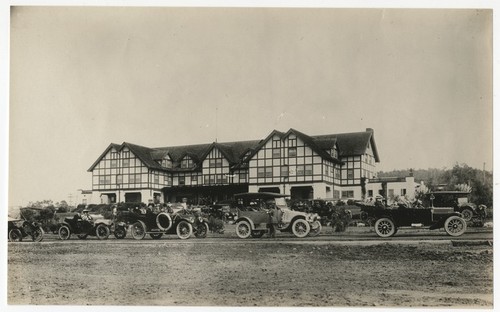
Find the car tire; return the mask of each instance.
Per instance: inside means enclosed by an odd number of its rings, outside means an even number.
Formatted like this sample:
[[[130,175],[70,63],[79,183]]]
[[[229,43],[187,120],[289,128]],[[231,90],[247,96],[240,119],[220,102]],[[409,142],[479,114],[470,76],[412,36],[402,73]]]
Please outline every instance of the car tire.
[[[176,228],[176,230],[177,236],[181,239],[187,239],[192,235],[193,231],[192,225],[188,222],[184,220],[183,220],[179,222]]]
[[[22,241],[22,234],[20,230],[18,229],[13,229],[9,231],[8,236],[8,240],[11,242],[18,242]]]
[[[208,223],[204,222],[200,224],[199,223],[197,230],[195,234],[195,237],[200,238],[206,238],[209,231],[209,228]]]
[[[146,233],[146,228],[144,223],[140,221],[138,221],[131,225],[131,233],[133,238],[137,240],[141,240],[145,237]]]
[[[374,226],[376,234],[380,237],[384,237],[384,238],[393,236],[396,232],[396,228],[393,221],[391,219],[387,218],[379,218],[381,219],[377,219]]]
[[[447,218],[444,224],[444,228],[447,234],[451,236],[459,236],[465,233],[467,227],[467,223],[466,222],[463,218],[456,216],[452,216],[448,218]]]
[[[126,237],[127,231],[125,227],[120,226],[116,228],[115,227],[114,235],[116,239],[124,239]]]
[[[44,232],[42,227],[41,226],[37,226],[33,231],[32,234],[32,238],[33,242],[41,242],[43,240]]]
[[[247,221],[241,221],[237,223],[236,228],[236,233],[238,237],[243,239],[247,238],[251,235],[252,231],[250,223]]]
[[[315,221],[310,225],[310,229],[309,236],[311,237],[315,237],[319,235],[322,229],[322,226],[320,221]]]
[[[110,231],[108,226],[104,224],[98,224],[95,230],[96,234],[96,236],[99,240],[103,240],[108,239],[109,235],[110,235]]]
[[[467,222],[471,221],[473,217],[473,212],[470,208],[467,208],[463,209],[461,213],[462,213],[463,219]]]
[[[68,226],[64,225],[61,225],[58,231],[58,235],[61,240],[68,240],[70,238],[71,234],[70,228]]]
[[[305,237],[309,234],[310,230],[310,226],[308,222],[304,219],[298,219],[294,221],[292,225],[292,232],[296,237],[301,238]]]

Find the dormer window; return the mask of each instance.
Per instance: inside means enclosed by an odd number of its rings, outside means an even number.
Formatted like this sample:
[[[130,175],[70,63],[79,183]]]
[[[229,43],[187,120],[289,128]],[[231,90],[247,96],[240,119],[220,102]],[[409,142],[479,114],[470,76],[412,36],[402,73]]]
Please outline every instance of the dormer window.
[[[193,162],[191,158],[187,156],[181,161],[181,168],[192,168],[193,166]]]
[[[332,157],[338,159],[338,152],[336,148],[335,147],[331,149],[330,154]]]
[[[166,157],[161,160],[161,165],[166,168],[172,168],[172,161],[167,157]]]

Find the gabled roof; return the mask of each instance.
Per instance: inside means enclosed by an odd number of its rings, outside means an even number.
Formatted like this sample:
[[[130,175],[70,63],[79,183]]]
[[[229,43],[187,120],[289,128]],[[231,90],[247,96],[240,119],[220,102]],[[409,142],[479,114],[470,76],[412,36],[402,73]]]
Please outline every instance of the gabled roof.
[[[307,135],[295,129],[291,128],[287,133],[286,136],[290,135],[289,134],[293,133],[298,137],[314,151],[323,158],[333,162],[341,164],[342,162],[339,160],[331,156],[330,153],[326,152],[324,148],[320,148],[313,137]],[[322,141],[324,147],[324,145],[325,141]]]
[[[311,136],[315,140],[319,140],[325,142],[329,140],[333,141],[336,140],[339,148],[339,156],[346,156],[361,155],[365,154],[368,147],[368,143],[371,143],[376,163],[380,161],[374,138],[374,133],[372,129],[368,128],[365,132],[361,132],[347,133],[327,135]]]
[[[376,162],[380,162],[373,135],[373,130],[369,129],[365,132],[310,136],[292,128],[285,133],[274,130],[263,140],[255,140],[220,143],[216,142],[204,144],[150,148],[130,143],[124,142],[120,145],[112,142],[87,171],[92,171],[110,149],[114,148],[119,151],[126,147],[149,168],[167,171],[190,171],[194,169],[200,168],[202,162],[213,148],[218,148],[229,163],[232,170],[244,168],[248,168],[248,159],[252,158],[275,134],[282,140],[293,133],[319,155],[325,159],[338,163],[342,163],[341,161],[332,157],[328,151],[333,147],[337,145],[339,152],[339,156],[364,155],[370,142],[372,146]],[[195,168],[187,168],[181,169],[176,167],[187,154],[195,163]],[[156,161],[162,159],[168,155],[173,163],[173,168],[164,168]],[[245,158],[244,156],[247,152],[251,153]]]

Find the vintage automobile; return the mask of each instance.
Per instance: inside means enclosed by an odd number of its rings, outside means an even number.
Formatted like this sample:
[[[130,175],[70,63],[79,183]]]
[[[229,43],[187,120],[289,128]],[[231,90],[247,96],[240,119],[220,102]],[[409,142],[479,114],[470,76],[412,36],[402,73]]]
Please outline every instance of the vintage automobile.
[[[276,230],[283,232],[291,232],[297,237],[303,238],[308,235],[313,236],[319,235],[321,228],[320,220],[318,214],[300,212],[277,206],[275,200],[277,198],[282,198],[288,196],[274,193],[261,192],[257,193],[246,193],[234,194],[238,204],[238,213],[236,221],[236,233],[239,238],[247,238],[251,236],[255,238],[261,237],[270,230],[270,227],[276,224]]]
[[[42,209],[34,208],[21,208],[19,214],[21,219],[16,219],[8,218],[8,240],[12,242],[21,241],[25,238],[29,236],[33,242],[39,242],[43,240],[44,232],[41,226],[37,222],[30,220],[26,217],[24,212],[28,209],[36,214]]]
[[[456,191],[436,191],[425,194],[421,199],[423,207],[430,207],[435,208],[435,213],[443,213],[445,214],[451,209],[456,212],[460,212],[466,222],[474,221],[474,219],[479,219],[475,221],[483,222],[486,217],[485,210],[478,209],[474,203],[470,203],[470,192]]]
[[[144,238],[146,234],[149,234],[152,239],[159,239],[165,234],[176,234],[181,239],[188,239],[194,232],[196,237],[206,237],[208,230],[208,222],[201,217],[196,217],[194,213],[189,211],[186,209],[177,209],[174,213],[170,214],[166,212],[162,212],[156,213],[149,211],[144,214],[128,211],[121,212],[118,216],[118,220],[127,224],[130,225],[131,231],[133,238],[139,240]]]
[[[110,228],[113,221],[106,219],[98,219],[89,221],[87,220],[83,220],[81,216],[77,213],[72,217],[68,217],[64,218],[64,221],[58,224],[58,229],[57,231],[60,239],[65,240],[69,239],[72,234],[76,234],[79,239],[85,239],[89,236],[95,236],[100,240],[109,238],[110,232]]]
[[[442,212],[436,213],[436,208],[407,208],[403,207],[387,208],[375,208],[370,213],[375,218],[374,227],[376,234],[381,237],[390,237],[396,234],[399,228],[407,227],[412,228],[426,228],[430,230],[443,228],[448,235],[453,236],[461,236],[466,230],[467,224],[460,213],[452,211],[446,213]]]

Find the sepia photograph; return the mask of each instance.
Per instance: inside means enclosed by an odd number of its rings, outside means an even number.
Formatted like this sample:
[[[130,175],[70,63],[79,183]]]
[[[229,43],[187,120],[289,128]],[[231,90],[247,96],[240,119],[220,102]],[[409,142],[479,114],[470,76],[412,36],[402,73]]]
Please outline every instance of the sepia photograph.
[[[2,142],[2,222],[9,227],[3,230],[3,310],[127,309],[274,309],[278,308],[381,309],[494,309],[493,217],[494,205],[494,17],[496,9],[491,1],[444,7],[419,6],[412,1],[359,6],[344,2],[236,3],[124,3],[120,2],[76,4],[64,1],[53,3],[12,3],[4,6],[6,51],[1,110],[5,132]]]

